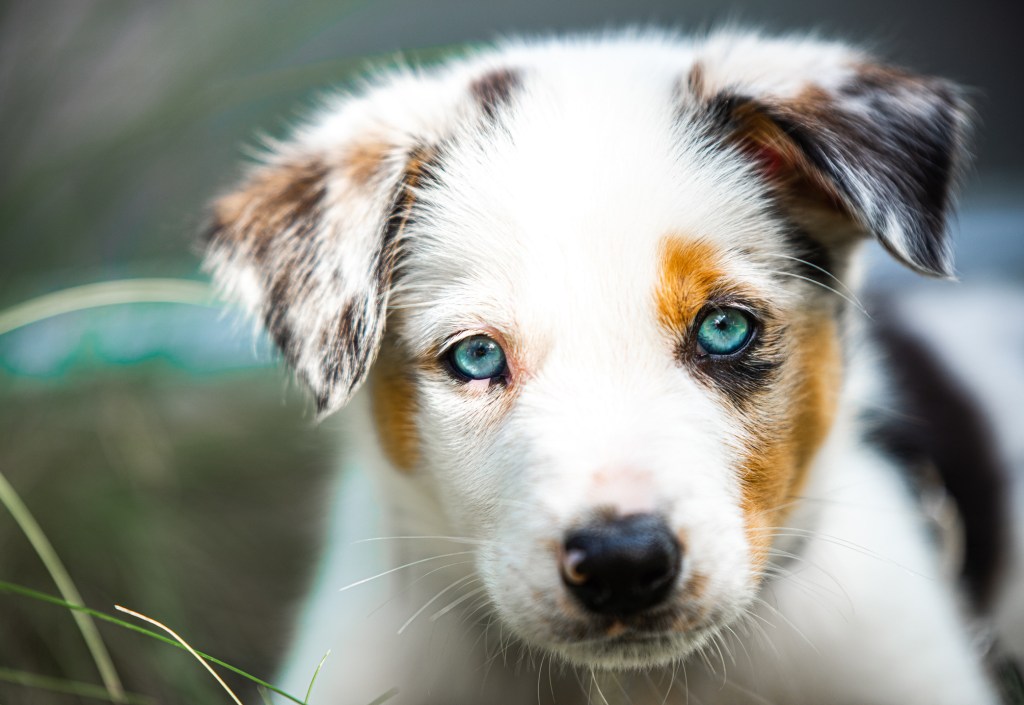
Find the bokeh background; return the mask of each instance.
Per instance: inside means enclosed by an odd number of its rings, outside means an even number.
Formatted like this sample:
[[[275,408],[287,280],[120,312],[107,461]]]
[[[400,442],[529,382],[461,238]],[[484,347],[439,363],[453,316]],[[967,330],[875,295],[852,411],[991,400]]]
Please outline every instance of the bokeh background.
[[[868,276],[875,291],[935,292],[999,284],[1024,286],[1024,47],[1019,30],[1023,6],[1003,0],[893,2],[889,0],[738,2],[647,0],[523,0],[239,1],[7,0],[0,13],[0,312],[42,294],[80,285],[133,277],[172,277],[201,281],[194,240],[210,195],[230,184],[259,135],[279,135],[324,93],[345,85],[369,67],[400,60],[428,62],[501,35],[653,24],[693,31],[731,22],[782,31],[811,30],[869,45],[899,64],[952,78],[972,88],[980,122],[956,231],[962,285],[918,282],[873,251]],[[119,602],[168,623],[195,645],[252,673],[270,679],[283,652],[296,599],[310,579],[335,441],[331,425],[313,426],[310,407],[274,358],[267,344],[219,308],[155,303],[106,307],[49,318],[0,335],[0,469],[34,513],[90,605],[108,612]],[[96,669],[67,610],[0,593],[0,703],[85,703],[97,700],[11,683],[29,673],[98,684]],[[163,703],[227,702],[210,678],[186,654],[112,625],[100,629],[127,688]],[[53,583],[11,517],[0,508],[0,579],[54,593]],[[245,681],[231,680],[246,703],[263,702]]]

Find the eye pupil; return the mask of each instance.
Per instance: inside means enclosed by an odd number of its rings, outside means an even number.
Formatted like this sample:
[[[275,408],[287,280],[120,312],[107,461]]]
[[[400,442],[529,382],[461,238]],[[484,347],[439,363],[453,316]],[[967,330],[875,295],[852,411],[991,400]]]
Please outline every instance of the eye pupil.
[[[734,354],[743,349],[751,339],[754,327],[751,317],[745,312],[739,309],[731,308],[726,308],[713,311],[706,315],[699,325],[697,333],[697,340],[700,347],[709,355],[722,356]]]
[[[506,368],[506,360],[504,352],[498,343],[488,336],[482,335],[475,335],[458,342],[451,350],[448,357],[450,366],[460,377],[471,380],[492,379],[504,375]]]

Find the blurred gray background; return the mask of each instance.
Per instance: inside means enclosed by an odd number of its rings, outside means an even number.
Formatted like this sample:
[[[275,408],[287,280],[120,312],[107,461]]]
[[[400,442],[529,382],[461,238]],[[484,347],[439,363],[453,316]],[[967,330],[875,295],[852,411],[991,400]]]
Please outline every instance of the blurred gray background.
[[[730,21],[779,31],[810,30],[867,44],[899,64],[952,78],[971,88],[981,119],[975,142],[976,168],[967,185],[967,197],[1018,195],[1024,160],[1024,92],[1021,88],[1024,47],[1019,35],[1024,3],[1005,0],[815,2],[811,0],[744,2],[641,0],[542,1],[418,0],[288,2],[283,0],[142,2],[51,0],[44,2],[7,2],[0,29],[0,229],[5,243],[0,265],[0,304],[69,283],[125,274],[192,272],[191,240],[206,200],[237,173],[236,164],[259,132],[277,134],[321,92],[343,84],[370,59],[380,62],[397,55],[434,57],[439,49],[506,35],[651,23],[695,31]],[[967,233],[961,249],[971,248]]]
[[[960,217],[954,227],[964,288],[994,281],[1024,284],[1024,45],[1020,33],[1024,3],[1004,1],[716,2],[577,0],[571,2],[454,0],[177,2],[103,0],[7,0],[0,13],[0,311],[37,295],[88,282],[147,276],[199,278],[194,242],[208,198],[231,183],[259,134],[280,135],[321,93],[345,85],[366,67],[403,59],[429,61],[500,35],[654,24],[698,31],[730,22],[777,31],[809,30],[867,45],[899,65],[952,78],[971,88],[980,119]],[[333,441],[328,431],[311,426],[308,406],[260,340],[249,340],[215,309],[149,304],[105,308],[52,318],[0,336],[0,468],[34,511],[91,605],[107,611],[118,601],[164,620],[207,650],[258,675],[270,677],[285,642],[291,606],[308,579]],[[89,700],[7,682],[27,673],[95,683],[98,676],[66,612],[0,593],[0,703],[75,703]],[[102,628],[128,687],[164,702],[220,702],[207,678],[186,655],[113,627]],[[51,583],[11,519],[0,508],[0,578],[54,593]],[[873,251],[869,277],[877,289],[955,286],[919,283]]]

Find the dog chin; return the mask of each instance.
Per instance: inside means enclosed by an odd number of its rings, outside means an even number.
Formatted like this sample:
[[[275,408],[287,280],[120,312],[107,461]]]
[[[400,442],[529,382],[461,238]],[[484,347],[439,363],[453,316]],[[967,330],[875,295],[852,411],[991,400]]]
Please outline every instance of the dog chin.
[[[632,670],[645,670],[668,665],[683,659],[706,644],[717,629],[708,628],[689,633],[629,634],[582,642],[561,642],[549,645],[549,649],[569,663],[577,667],[619,671]]]

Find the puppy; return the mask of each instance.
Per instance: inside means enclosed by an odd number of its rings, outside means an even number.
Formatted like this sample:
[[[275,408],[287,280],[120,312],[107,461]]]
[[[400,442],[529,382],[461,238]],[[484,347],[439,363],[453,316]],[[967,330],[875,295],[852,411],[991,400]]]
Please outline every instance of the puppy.
[[[335,652],[318,681],[314,703],[364,703],[396,687],[396,703],[779,703],[980,704],[997,702],[970,621],[996,572],[991,559],[968,577],[950,573],[921,492],[920,467],[942,468],[898,445],[899,398],[856,296],[859,244],[872,237],[900,262],[926,276],[951,277],[954,269],[945,226],[963,154],[970,113],[956,85],[886,66],[841,43],[726,33],[692,41],[652,32],[507,44],[426,70],[396,69],[328,105],[214,205],[206,262],[219,286],[258,317],[325,417],[346,406],[346,472],[325,560],[285,681],[300,693],[326,647]],[[379,565],[363,562],[361,537],[381,539]]]

